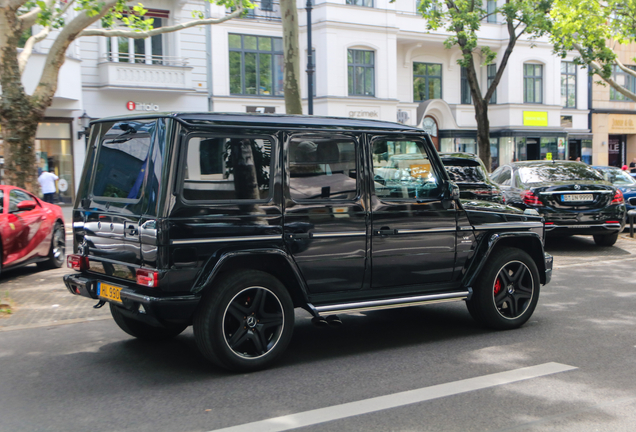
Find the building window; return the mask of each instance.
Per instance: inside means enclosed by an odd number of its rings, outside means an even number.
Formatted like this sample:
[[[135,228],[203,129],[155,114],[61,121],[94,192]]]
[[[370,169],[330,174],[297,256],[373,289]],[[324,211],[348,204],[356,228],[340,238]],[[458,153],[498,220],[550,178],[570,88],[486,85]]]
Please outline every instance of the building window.
[[[496,10],[496,0],[487,0],[487,14],[488,14],[487,18],[487,22],[490,23],[495,23],[497,22],[495,10]]]
[[[350,5],[363,6],[369,7],[373,7],[373,0],[346,0],[346,4]]]
[[[167,36],[159,34],[145,39],[135,39],[123,37],[117,37],[107,38],[107,57],[109,61],[114,62],[172,65],[173,62],[164,55],[166,51],[165,46],[164,47]],[[148,9],[148,11],[144,16],[145,19],[153,19],[152,28],[158,28],[167,24],[169,16],[169,11],[153,9]]]
[[[460,79],[461,83],[461,104],[471,104],[472,102],[470,87],[467,76],[467,69],[462,66],[461,69],[461,75]]]
[[[543,103],[542,98],[542,86],[543,66],[538,64],[524,64],[524,103]]]
[[[282,38],[229,34],[230,94],[277,96],[283,96],[284,92],[283,85],[283,69],[284,65],[283,56]]]
[[[348,51],[348,89],[349,95],[374,96],[374,51],[350,49]]]
[[[431,99],[442,99],[442,64],[417,63],[413,62],[413,101],[423,101]]]
[[[612,78],[620,85],[626,89],[632,92],[636,92],[636,78],[635,78],[621,70],[618,66],[614,65]],[[631,99],[623,95],[614,89],[610,87],[610,101],[632,101]],[[636,70],[636,66],[625,66],[630,69]]]
[[[495,78],[497,72],[496,65],[497,64],[490,64],[488,65],[487,66],[487,90],[489,89],[491,85]],[[495,89],[493,93],[489,102],[489,104],[496,104],[497,102],[497,90]]]
[[[572,62],[561,62],[561,103],[563,107],[570,108],[576,108],[576,65]]]

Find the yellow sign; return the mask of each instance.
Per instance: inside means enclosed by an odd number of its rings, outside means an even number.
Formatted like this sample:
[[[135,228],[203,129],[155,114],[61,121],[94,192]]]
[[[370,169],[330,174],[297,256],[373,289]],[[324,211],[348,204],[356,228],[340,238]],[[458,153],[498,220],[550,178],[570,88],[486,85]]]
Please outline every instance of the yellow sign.
[[[616,114],[610,114],[608,117],[608,133],[613,134],[636,133],[636,115]]]
[[[426,177],[430,171],[430,165],[428,164],[412,164],[414,165],[410,165],[410,172],[411,176],[415,178],[422,177]]]
[[[553,153],[550,152],[546,153],[546,160],[552,160],[552,154]]]
[[[548,126],[548,112],[528,111],[523,111],[523,126]]]

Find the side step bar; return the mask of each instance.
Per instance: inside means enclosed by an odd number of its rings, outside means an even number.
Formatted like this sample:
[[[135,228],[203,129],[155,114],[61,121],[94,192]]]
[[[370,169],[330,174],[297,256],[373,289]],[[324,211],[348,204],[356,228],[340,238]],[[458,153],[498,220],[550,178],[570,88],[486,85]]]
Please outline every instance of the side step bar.
[[[366,311],[399,308],[420,305],[465,300],[469,298],[473,289],[469,288],[465,291],[440,294],[384,299],[379,300],[315,306],[309,303],[309,306],[316,316],[320,316],[329,315],[337,313],[342,314]]]

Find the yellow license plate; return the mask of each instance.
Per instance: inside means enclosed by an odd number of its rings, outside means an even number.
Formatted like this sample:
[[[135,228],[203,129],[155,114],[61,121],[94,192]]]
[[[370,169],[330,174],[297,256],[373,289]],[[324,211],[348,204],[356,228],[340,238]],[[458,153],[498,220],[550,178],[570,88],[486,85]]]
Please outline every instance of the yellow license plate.
[[[120,293],[122,288],[101,282],[100,281],[98,288],[98,296],[103,299],[117,302],[122,304]]]

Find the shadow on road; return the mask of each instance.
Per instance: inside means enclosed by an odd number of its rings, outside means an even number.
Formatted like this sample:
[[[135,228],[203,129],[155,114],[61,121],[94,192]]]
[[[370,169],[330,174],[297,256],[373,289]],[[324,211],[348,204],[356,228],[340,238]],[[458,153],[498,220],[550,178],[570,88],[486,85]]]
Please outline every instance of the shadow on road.
[[[546,238],[545,251],[552,254],[588,257],[592,258],[600,256],[617,257],[632,255],[630,252],[622,248],[618,244],[610,247],[602,246],[597,246],[594,242],[592,236],[550,236]]]

